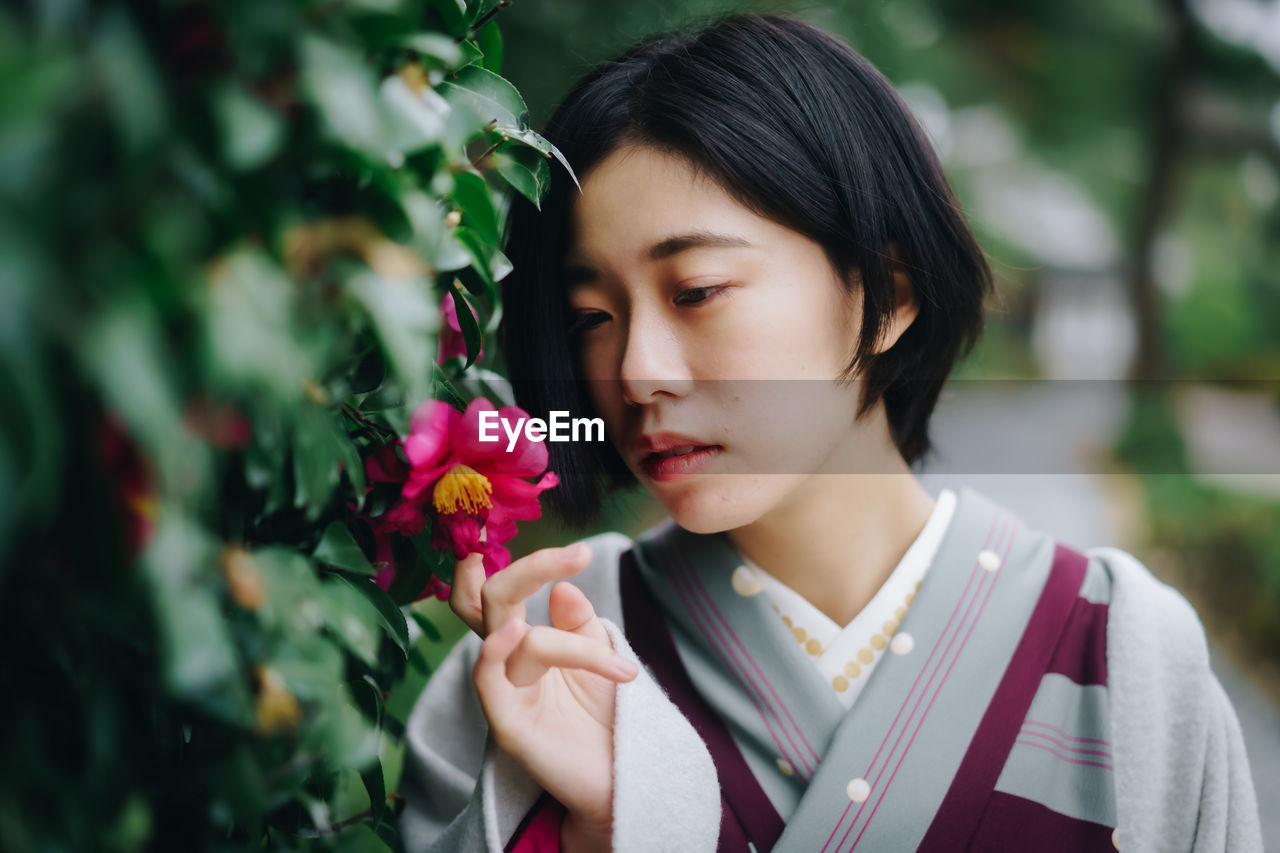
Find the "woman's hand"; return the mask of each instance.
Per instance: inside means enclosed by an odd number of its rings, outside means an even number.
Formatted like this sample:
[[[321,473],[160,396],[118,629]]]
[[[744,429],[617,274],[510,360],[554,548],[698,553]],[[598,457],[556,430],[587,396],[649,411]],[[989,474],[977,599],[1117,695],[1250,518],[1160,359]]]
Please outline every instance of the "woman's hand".
[[[531,553],[486,580],[480,555],[474,553],[456,564],[450,606],[468,626],[485,638],[473,674],[478,696],[497,744],[520,763],[541,786],[569,811],[561,838],[607,848],[611,834],[612,806],[613,729],[616,683],[631,681],[638,672],[635,664],[615,654],[607,632],[586,596],[574,585],[562,582],[552,588],[549,599],[551,626],[530,626],[525,620],[525,600],[547,583],[576,574],[590,561],[590,548],[581,543],[565,548],[547,548]]]

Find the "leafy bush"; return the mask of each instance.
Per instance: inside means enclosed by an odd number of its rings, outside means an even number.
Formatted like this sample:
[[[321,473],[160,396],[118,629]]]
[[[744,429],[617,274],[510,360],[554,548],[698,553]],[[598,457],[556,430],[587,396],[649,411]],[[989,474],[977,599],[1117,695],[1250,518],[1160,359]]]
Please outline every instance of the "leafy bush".
[[[403,721],[386,713],[385,698],[415,664],[405,607],[444,564],[426,536],[395,539],[395,581],[387,591],[374,582],[374,535],[368,523],[395,500],[395,488],[366,478],[366,459],[403,436],[420,401],[502,394],[501,374],[471,365],[500,318],[497,283],[510,268],[500,249],[508,186],[537,201],[550,180],[550,145],[529,129],[523,99],[498,73],[502,52],[495,0],[244,0],[122,3],[73,0],[0,9],[0,474],[0,630],[4,639],[0,849],[376,849],[397,844],[381,760],[403,735]],[[464,357],[440,347],[442,297],[453,298]],[[370,807],[351,815],[352,790],[364,785]]]

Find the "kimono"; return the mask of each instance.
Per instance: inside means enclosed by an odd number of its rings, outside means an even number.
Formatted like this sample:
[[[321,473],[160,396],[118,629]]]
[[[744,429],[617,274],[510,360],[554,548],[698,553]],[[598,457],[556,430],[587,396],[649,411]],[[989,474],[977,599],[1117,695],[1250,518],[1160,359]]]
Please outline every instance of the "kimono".
[[[1257,806],[1238,722],[1209,665],[1203,632],[1191,606],[1125,552],[1106,547],[1079,552],[1026,525],[1012,512],[964,488],[913,598],[886,626],[875,668],[848,709],[824,676],[757,586],[742,583],[744,560],[724,534],[693,534],[668,521],[633,541],[616,533],[591,538],[593,563],[573,580],[590,597],[619,654],[641,663],[640,676],[618,687],[614,739],[614,849],[624,851],[1057,851],[1261,851]],[[540,851],[557,849],[561,808],[491,741],[469,676],[481,641],[473,634],[459,644],[429,683],[409,719],[401,827],[408,850]],[[530,622],[546,621],[546,591],[527,604]]]

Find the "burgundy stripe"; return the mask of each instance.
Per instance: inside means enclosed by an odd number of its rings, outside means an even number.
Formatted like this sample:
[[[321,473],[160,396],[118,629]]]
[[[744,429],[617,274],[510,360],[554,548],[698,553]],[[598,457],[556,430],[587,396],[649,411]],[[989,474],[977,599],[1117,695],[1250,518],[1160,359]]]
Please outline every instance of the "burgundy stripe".
[[[981,620],[996,585],[1004,573],[1003,568],[1011,551],[1021,521],[1015,518],[1010,529],[1009,537],[1000,554],[1000,568],[991,574],[995,575],[987,586],[985,596],[962,641],[918,722],[892,773],[880,792],[867,821],[849,849],[854,850],[868,828],[912,746],[932,708],[977,626]]]
[[[1045,723],[1028,719],[1023,724],[1024,728],[1029,727],[1038,727],[1050,730],[1069,740],[1080,743],[1088,743],[1105,745],[1109,745],[1109,741],[1102,739],[1072,736],[1064,730],[1055,726]]]
[[[716,767],[722,794],[721,826],[719,848],[723,850],[742,850],[749,839],[761,853],[772,848],[784,829],[784,823],[753,774],[721,718],[697,691],[683,665],[658,604],[640,576],[631,550],[622,555],[620,570],[620,588],[623,611],[624,631],[633,647],[671,699],[694,727],[706,745]]]
[[[1056,543],[1054,557],[1047,581],[1011,660],[984,715],[945,797],[918,850],[927,853],[952,851],[965,845],[973,833],[976,819],[989,799],[1069,617],[1086,570],[1087,559],[1082,553]]]
[[[1108,770],[1113,770],[1112,766],[1107,763],[1095,760],[1089,760],[1081,758],[1076,758],[1055,749],[1047,745],[1024,739],[1020,736],[1015,743],[1043,750],[1066,762],[1079,765],[1095,766]]]
[[[1048,671],[1063,675],[1080,685],[1107,685],[1106,647],[1106,629],[1108,610],[1107,604],[1091,602],[1083,598],[1077,598],[1062,639],[1049,664]]]
[[[1035,801],[1002,792],[994,792],[991,797],[970,845],[966,849],[959,838],[951,838],[951,850],[963,849],[995,852],[1033,850],[1037,853],[1116,853],[1112,838],[1113,828],[1061,814]]]
[[[713,598],[706,589],[700,577],[692,569],[687,562],[684,562],[687,575],[702,593],[704,599],[729,635],[762,682],[777,706],[787,718],[798,737],[808,751],[815,765],[820,761],[818,754],[808,742],[801,727],[795,722],[785,704],[775,691],[771,683],[718,608]]]
[[[720,632],[706,607],[702,604],[683,570],[674,570],[669,573],[673,586],[689,613],[696,627],[702,632],[708,643],[730,672],[734,672],[744,686],[747,695],[756,709],[779,753],[789,759],[795,758],[797,773],[802,769],[806,775],[811,775],[812,769],[781,721],[773,711],[728,642]],[[784,747],[775,730],[775,723],[792,750]]]
[[[968,596],[975,579],[979,580],[973,600],[979,595],[986,576],[975,557],[970,575],[944,627],[912,684],[890,726],[886,732],[863,778],[867,778],[875,767],[886,744],[896,729],[903,712],[911,702],[921,678],[929,672],[929,678],[925,687],[925,692],[949,650],[954,638],[947,640],[948,634],[956,617]],[[852,801],[845,808],[823,847],[821,853],[825,853],[852,807]],[[991,543],[992,536],[999,527],[1002,510],[997,509],[988,531],[982,550],[986,550]],[[930,670],[934,657],[943,646],[944,641],[947,642],[947,649],[932,670]],[[904,725],[904,731],[919,704],[918,698],[916,703],[912,708]],[[854,816],[850,829],[856,824],[861,815],[865,802]],[[901,733],[886,759],[886,765],[901,738]],[[841,844],[848,834],[847,830]],[[960,629],[958,625],[956,635]]]
[[[548,793],[544,791],[526,814],[504,848],[504,853],[558,853],[560,848],[559,841],[560,827],[566,811],[563,805]]]

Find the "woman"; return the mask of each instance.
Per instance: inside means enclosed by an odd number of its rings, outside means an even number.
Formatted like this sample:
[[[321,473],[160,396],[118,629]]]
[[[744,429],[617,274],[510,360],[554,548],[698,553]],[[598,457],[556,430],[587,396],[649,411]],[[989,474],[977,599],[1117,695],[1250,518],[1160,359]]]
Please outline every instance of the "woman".
[[[971,490],[930,497],[909,469],[927,451],[929,418],[947,373],[978,335],[991,276],[924,135],[887,82],[864,59],[825,32],[786,17],[734,15],[695,33],[652,39],[590,73],[559,107],[546,132],[577,170],[582,189],[558,181],[538,212],[522,202],[512,212],[508,248],[516,270],[505,284],[506,346],[519,404],[538,417],[557,409],[604,418],[606,445],[549,445],[562,485],[549,494],[564,519],[588,521],[604,489],[641,481],[672,516],[635,542],[615,533],[529,555],[486,581],[478,554],[458,563],[450,606],[473,629],[433,678],[410,719],[403,827],[411,850],[890,850],[1261,849],[1253,791],[1236,718],[1208,666],[1202,631],[1188,604],[1120,550],[1072,551]]]

